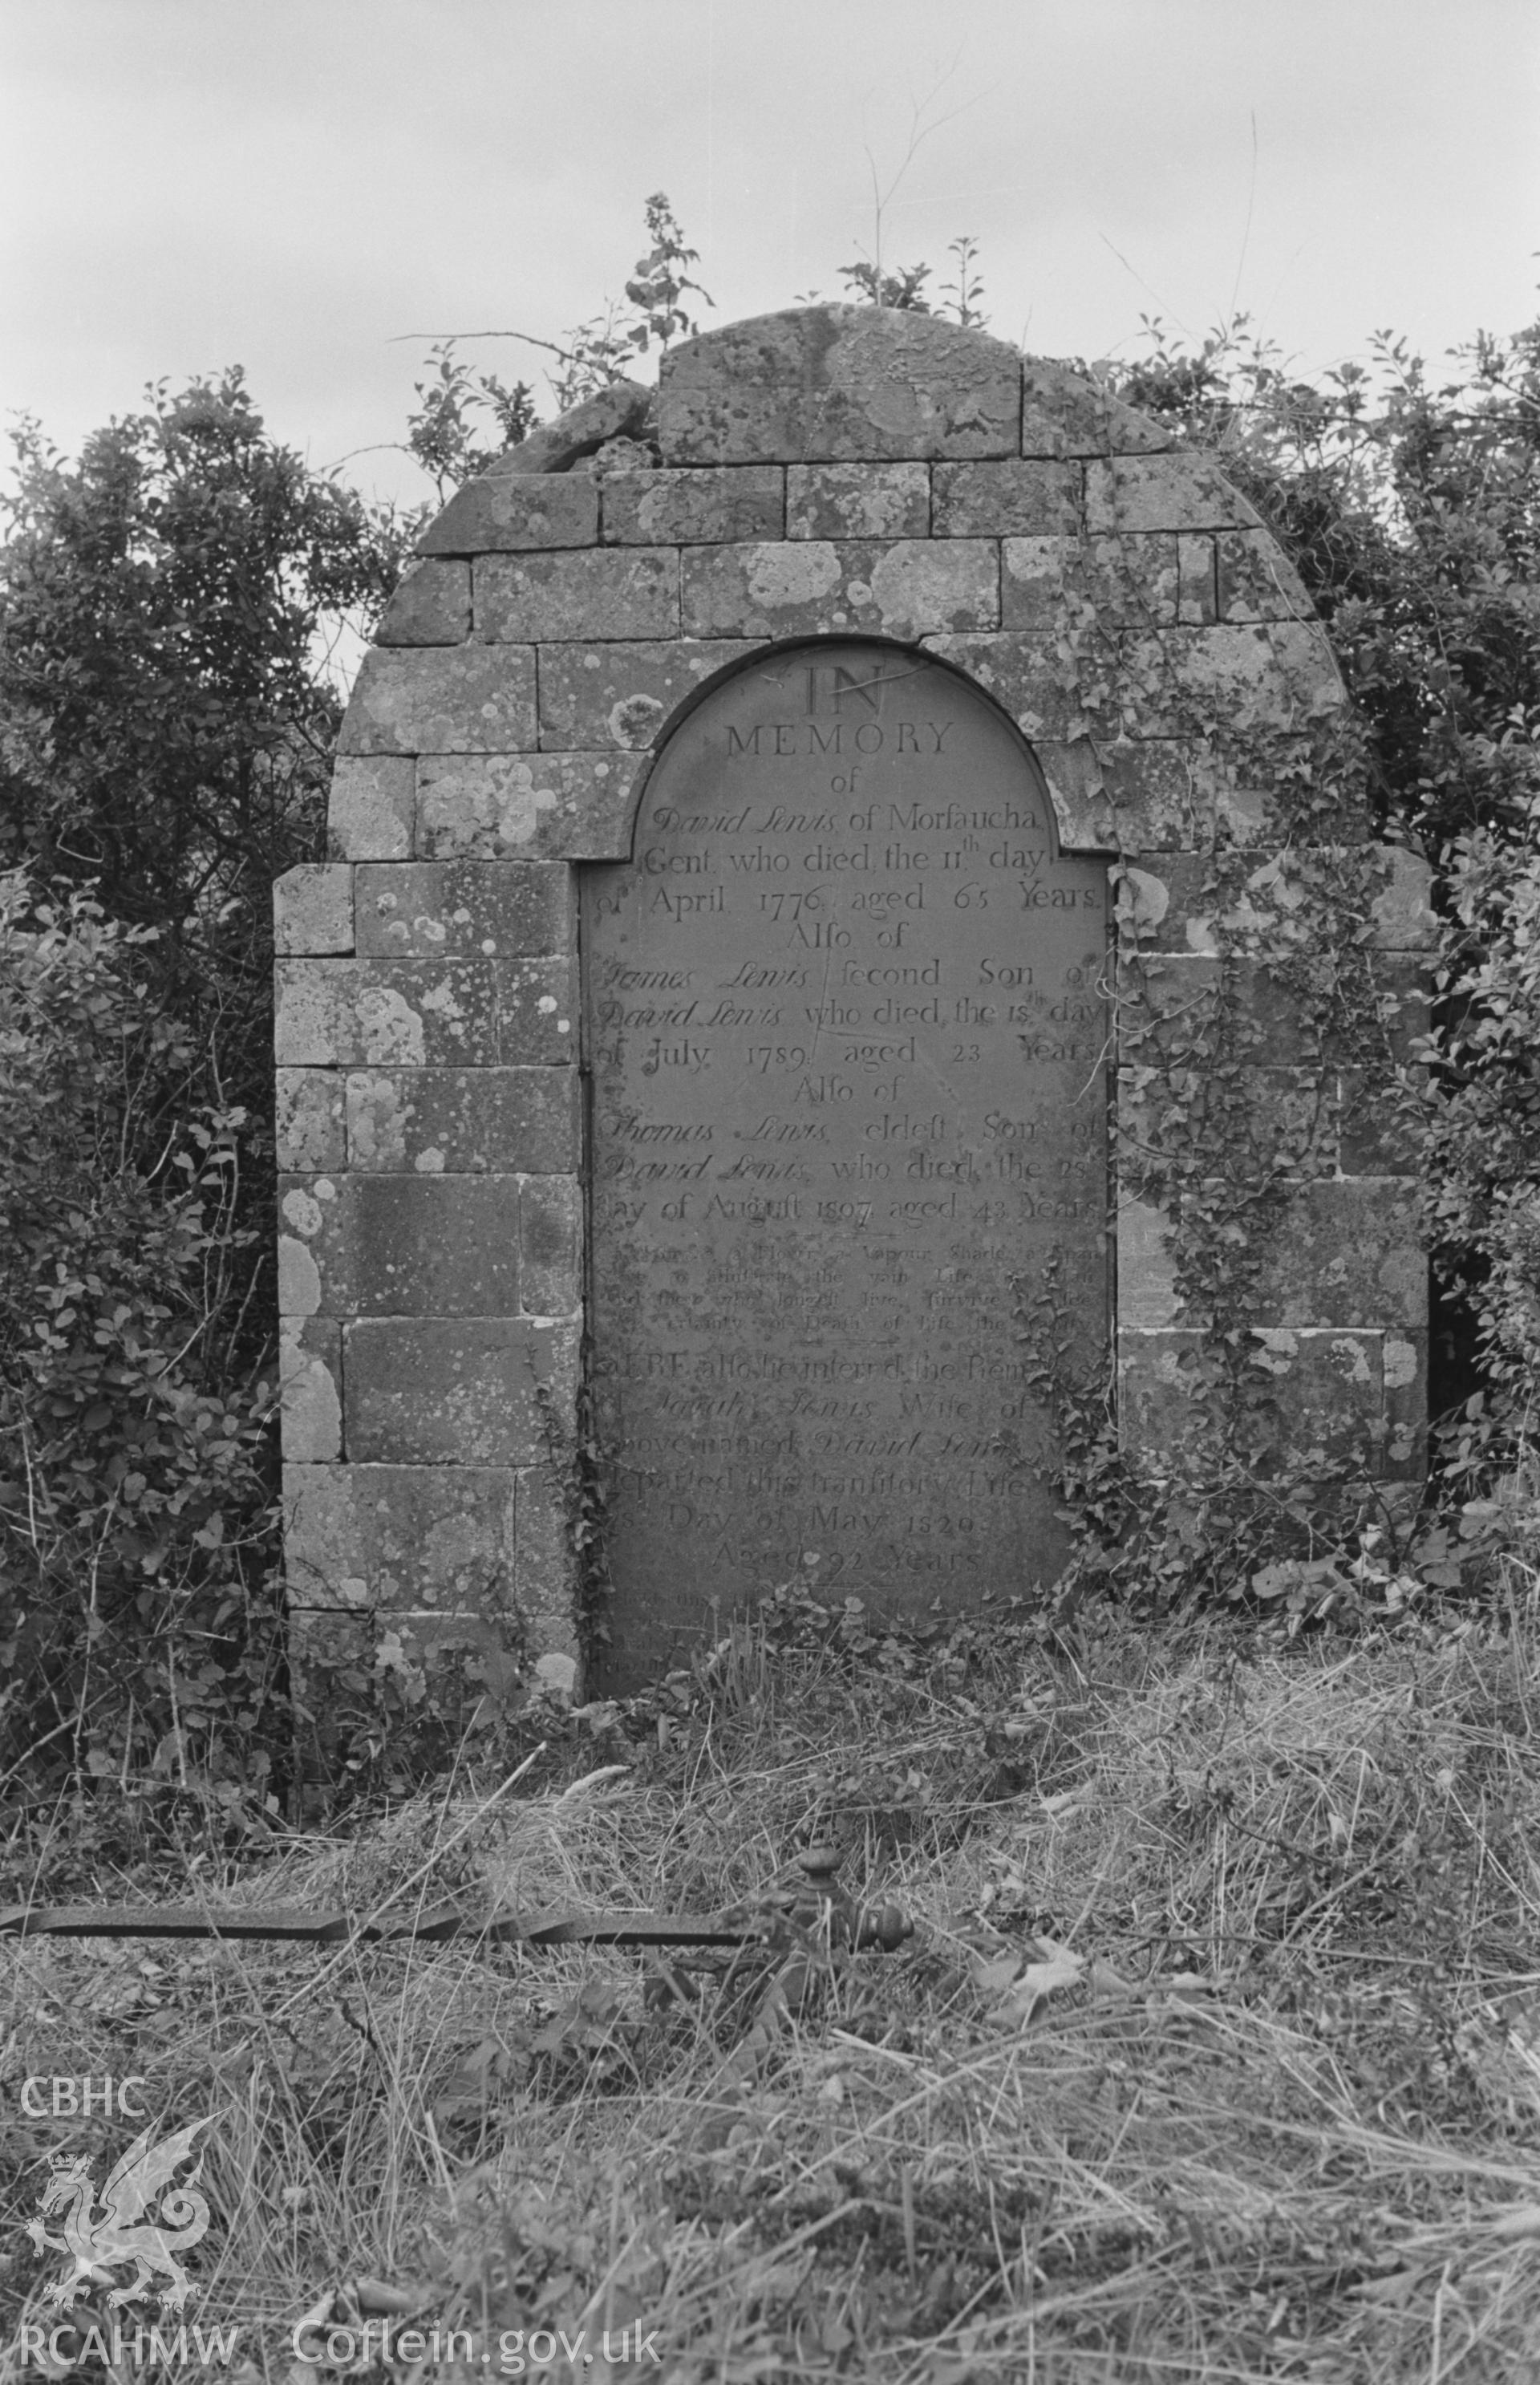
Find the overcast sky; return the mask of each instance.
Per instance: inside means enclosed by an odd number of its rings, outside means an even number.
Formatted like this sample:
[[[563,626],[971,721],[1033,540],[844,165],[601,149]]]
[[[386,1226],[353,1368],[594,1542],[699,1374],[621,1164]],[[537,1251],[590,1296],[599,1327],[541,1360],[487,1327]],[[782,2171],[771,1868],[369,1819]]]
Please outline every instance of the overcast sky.
[[[1040,353],[1096,357],[1135,346],[1145,312],[1195,334],[1240,307],[1307,369],[1365,350],[1372,330],[1391,325],[1428,351],[1533,319],[1540,235],[1540,10],[1535,0],[0,0],[0,409],[31,409],[67,448],[94,423],[136,406],[143,384],[243,363],[272,426],[320,466],[399,437],[421,350],[401,335],[514,327],[548,338],[616,293],[641,246],[641,201],[661,187],[675,202],[723,321],[838,289],[838,266],[874,244],[873,175],[891,191],[882,233],[888,260],[937,262],[957,232],[978,235],[993,330]],[[381,452],[349,464],[362,486],[420,494],[401,459]],[[500,342],[475,350],[506,372],[533,371],[536,352]]]

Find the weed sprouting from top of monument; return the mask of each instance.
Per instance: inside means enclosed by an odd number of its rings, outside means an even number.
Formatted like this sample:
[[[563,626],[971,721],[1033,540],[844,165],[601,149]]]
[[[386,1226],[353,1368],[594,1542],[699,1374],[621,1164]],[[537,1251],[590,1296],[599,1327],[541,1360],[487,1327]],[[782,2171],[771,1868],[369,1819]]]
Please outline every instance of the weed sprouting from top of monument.
[[[560,415],[628,373],[640,358],[694,335],[700,327],[690,305],[712,306],[709,294],[689,269],[699,263],[699,252],[688,243],[666,194],[658,191],[646,200],[644,212],[649,245],[624,285],[624,303],[613,300],[553,342],[518,330],[441,335],[429,349],[426,361],[428,378],[414,384],[418,405],[408,419],[406,448],[435,483],[440,499],[487,468],[496,456],[526,439],[542,419],[534,386],[523,380],[508,383],[494,372],[474,370],[459,353],[463,342],[507,338],[541,350],[552,361],[545,368],[550,397]]]
[[[953,279],[941,285],[941,295],[934,307],[924,288],[933,273],[927,263],[895,268],[882,268],[867,258],[858,258],[837,269],[850,291],[874,305],[901,311],[932,314],[953,320],[962,330],[985,330],[988,319],[980,304],[984,294],[984,283],[978,269],[978,243],[973,235],[963,233],[949,243],[948,256],[952,260]]]

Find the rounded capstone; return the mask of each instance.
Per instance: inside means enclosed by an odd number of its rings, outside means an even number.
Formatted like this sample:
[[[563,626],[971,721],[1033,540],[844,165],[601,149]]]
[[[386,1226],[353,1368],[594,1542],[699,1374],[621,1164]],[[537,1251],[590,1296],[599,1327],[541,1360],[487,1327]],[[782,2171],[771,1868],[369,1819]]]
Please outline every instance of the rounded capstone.
[[[861,306],[819,305],[763,316],[711,331],[669,352],[662,364],[657,407],[658,441],[665,464],[1014,456],[1020,450],[1022,357],[1008,344],[919,313]]]

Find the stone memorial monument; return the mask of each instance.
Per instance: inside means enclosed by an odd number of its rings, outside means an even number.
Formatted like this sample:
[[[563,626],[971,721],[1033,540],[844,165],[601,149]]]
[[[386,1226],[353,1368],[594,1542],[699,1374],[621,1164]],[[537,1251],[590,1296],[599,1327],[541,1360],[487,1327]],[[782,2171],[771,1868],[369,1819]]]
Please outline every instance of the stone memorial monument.
[[[1286,557],[1215,465],[1060,367],[917,314],[820,305],[728,327],[669,354],[655,394],[620,382],[507,455],[447,505],[391,604],[352,695],[332,787],[329,862],[290,871],[277,890],[287,1544],[295,1680],[323,1738],[329,1680],[363,1666],[410,1672],[446,1719],[531,1676],[566,1690],[627,1689],[685,1658],[803,1561],[832,1593],[909,1615],[1053,1580],[1068,1545],[1049,1481],[1057,1421],[1023,1322],[1048,1269],[1062,1308],[1062,1355],[1093,1373],[1116,1335],[1124,1432],[1154,1446],[1182,1433],[1186,1357],[1201,1333],[1164,1216],[1109,1158],[1150,1145],[1149,1052],[1223,978],[1236,1013],[1237,1100],[1258,1126],[1309,1114],[1298,1183],[1271,1236],[1254,1340],[1327,1475],[1350,1442],[1388,1486],[1420,1472],[1426,1274],[1372,1063],[1320,1029],[1308,990],[1324,925],[1285,793],[1312,789],[1343,690],[1327,643]],[[1369,893],[1351,929],[1404,1049],[1432,925],[1418,864],[1370,846],[1367,811],[1341,790],[1310,812],[1313,853],[1350,856]]]

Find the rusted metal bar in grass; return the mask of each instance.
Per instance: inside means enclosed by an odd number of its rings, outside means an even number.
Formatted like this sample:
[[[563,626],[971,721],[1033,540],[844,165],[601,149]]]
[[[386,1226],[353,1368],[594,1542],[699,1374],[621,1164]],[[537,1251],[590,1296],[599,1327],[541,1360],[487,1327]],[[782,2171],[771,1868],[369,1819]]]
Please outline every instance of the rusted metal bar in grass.
[[[453,1940],[551,1946],[580,1942],[619,1945],[680,1944],[739,1946],[759,1934],[753,1927],[686,1915],[494,1914],[479,1918],[440,1907],[403,1917],[381,1917],[354,1924],[344,1912],[254,1908],[230,1911],[168,1906],[76,1906],[56,1908],[16,1907],[0,1913],[0,1935],[327,1943],[404,1940],[440,1943]]]
[[[582,1943],[625,1947],[677,1946],[740,1948],[767,1941],[784,1920],[824,1926],[831,1946],[895,1950],[911,1933],[911,1925],[896,1906],[862,1909],[834,1878],[835,1860],[829,1850],[817,1847],[798,1859],[807,1885],[794,1892],[773,1892],[751,1907],[719,1917],[690,1914],[493,1911],[480,1917],[444,1904],[403,1916],[375,1915],[357,1922],[342,1910],[280,1907],[217,1910],[202,1906],[135,1905],[16,1906],[0,1912],[0,1936],[257,1942],[326,1944],[398,1941],[516,1944],[538,1948]]]
[[[184,1940],[228,1938],[232,1940],[324,1942],[345,1939],[349,1932],[345,1914],[257,1908],[215,1914],[201,1907],[110,1906],[16,1907],[0,1912],[0,1935],[118,1938],[131,1937]]]

